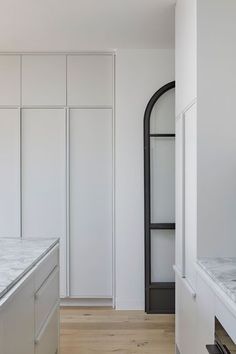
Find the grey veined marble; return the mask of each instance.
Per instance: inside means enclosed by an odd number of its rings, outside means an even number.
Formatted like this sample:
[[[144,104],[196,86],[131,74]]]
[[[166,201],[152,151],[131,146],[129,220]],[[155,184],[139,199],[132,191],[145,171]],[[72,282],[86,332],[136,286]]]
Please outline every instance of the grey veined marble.
[[[199,265],[205,270],[208,274],[222,289],[235,303],[236,301],[236,257],[232,258],[203,258],[198,260]]]
[[[37,264],[58,241],[58,239],[40,239],[42,240],[34,239],[26,239],[22,240],[20,239],[16,239],[2,238],[0,241],[0,298],[2,298],[21,278]]]

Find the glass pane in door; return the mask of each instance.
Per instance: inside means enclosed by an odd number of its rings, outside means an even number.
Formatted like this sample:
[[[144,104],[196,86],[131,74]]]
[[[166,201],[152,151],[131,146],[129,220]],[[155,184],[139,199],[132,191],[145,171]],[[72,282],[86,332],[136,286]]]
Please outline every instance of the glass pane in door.
[[[156,138],[151,138],[150,148],[151,176],[151,223],[175,223],[175,142],[174,138],[170,137],[166,138],[154,137]]]
[[[157,133],[162,134],[174,134],[175,132],[175,90],[170,90],[160,97],[157,102],[153,108],[150,119],[150,133],[153,134]]]
[[[174,234],[175,236],[174,230],[152,230],[151,235],[151,282],[174,282],[175,278],[173,268],[175,257],[175,239]]]

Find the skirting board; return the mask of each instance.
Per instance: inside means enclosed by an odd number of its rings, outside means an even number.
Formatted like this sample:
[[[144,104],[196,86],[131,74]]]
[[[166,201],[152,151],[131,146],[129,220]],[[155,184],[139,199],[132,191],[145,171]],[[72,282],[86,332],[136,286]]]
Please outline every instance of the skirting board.
[[[126,299],[116,298],[116,309],[119,310],[140,310],[144,311],[144,299]]]
[[[111,307],[113,306],[113,302],[111,298],[67,298],[62,298],[60,301],[60,305],[61,307],[65,306],[87,307]]]

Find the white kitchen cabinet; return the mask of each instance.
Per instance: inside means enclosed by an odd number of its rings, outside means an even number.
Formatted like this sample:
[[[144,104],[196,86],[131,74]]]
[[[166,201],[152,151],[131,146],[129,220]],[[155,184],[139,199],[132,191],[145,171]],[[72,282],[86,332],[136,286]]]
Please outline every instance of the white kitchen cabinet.
[[[60,296],[112,298],[112,277],[113,181],[113,135],[114,55],[109,53],[89,54],[82,54],[23,53],[25,54],[0,55],[0,165],[1,169],[0,184],[0,237],[46,238],[51,237],[60,237],[60,261],[61,265],[60,280]]]
[[[70,112],[70,295],[73,297],[112,297],[112,111],[109,109],[71,109]]]
[[[196,298],[194,293],[186,280],[187,279],[182,278],[176,271],[176,309],[177,313],[176,320],[176,343],[181,354],[199,354],[196,350],[197,338],[196,334],[197,326],[197,307]]]
[[[176,219],[176,265],[185,277],[186,283],[196,294],[198,312],[205,308],[198,318],[200,324],[196,333],[198,340],[197,354],[205,352],[205,344],[213,343],[212,332],[212,321],[207,321],[211,316],[211,304],[206,311],[207,305],[204,301],[204,297],[210,296],[208,291],[204,290],[201,284],[196,286],[196,273],[194,267],[194,261],[199,257],[235,257],[236,239],[233,232],[234,228],[234,216],[236,207],[235,190],[235,157],[236,153],[235,132],[235,81],[236,69],[235,65],[236,55],[235,37],[236,26],[235,17],[236,5],[235,1],[227,0],[177,0],[176,9],[176,132]],[[177,322],[184,320],[184,315],[177,310]],[[177,331],[179,343],[186,334]],[[189,327],[194,326],[189,318]],[[204,319],[207,324],[204,329]],[[180,349],[181,354],[185,352]]]
[[[196,339],[197,321],[196,323],[197,308],[195,295],[196,291],[196,272],[195,267],[197,248],[197,221],[196,216],[197,201],[196,197],[197,187],[197,157],[196,153],[197,143],[196,137],[197,132],[196,119],[196,103],[188,108],[177,120],[176,127],[176,133],[177,137],[176,146],[176,164],[177,168],[176,175],[176,207],[177,211],[176,218],[176,230],[177,234],[176,243],[176,280],[177,284],[176,289],[176,342],[181,354],[193,353],[197,343]],[[196,350],[194,354],[199,354]]]
[[[41,330],[47,319],[50,314],[58,301],[59,287],[59,267],[55,266],[54,270],[51,272],[44,282],[35,294],[35,332],[38,336]]]
[[[21,57],[18,55],[1,55],[0,58],[0,106],[20,106],[20,75]]]
[[[68,100],[67,104],[71,106],[112,106],[113,102],[113,55],[68,55],[67,60],[67,96]]]
[[[0,109],[0,166],[1,166],[0,183],[0,237],[8,236],[11,237],[20,237],[20,111],[17,109]]]
[[[22,113],[22,216],[22,231],[24,239],[33,237],[37,238],[60,237],[61,247],[61,295],[65,297],[66,250],[66,134],[65,129],[66,125],[65,116],[65,110],[61,109],[24,109]]]
[[[62,106],[66,104],[66,55],[22,55],[22,102],[23,106]]]
[[[214,314],[215,316],[215,301],[214,294],[212,290],[202,278],[198,273],[197,278],[197,329],[196,333],[197,341],[196,346],[197,350],[197,354],[206,354],[208,353],[206,349],[206,344],[213,344],[215,339],[214,337],[215,327]]]
[[[41,255],[41,260],[29,266],[28,272],[19,280],[16,283],[0,300],[0,350],[1,354],[53,354],[58,353],[59,347],[59,297],[58,278],[59,260],[58,256],[59,252],[59,247],[57,243],[52,249],[47,249],[45,256]],[[50,270],[53,263],[55,267],[53,272]],[[16,251],[16,254],[11,256],[20,258]],[[24,253],[24,246],[22,250]],[[37,240],[35,245],[37,246]]]
[[[15,353],[20,354],[30,354],[34,353],[34,281],[32,276],[31,278],[27,280],[23,287],[20,288],[7,302],[0,311],[0,315],[2,323],[2,354],[11,354]]]

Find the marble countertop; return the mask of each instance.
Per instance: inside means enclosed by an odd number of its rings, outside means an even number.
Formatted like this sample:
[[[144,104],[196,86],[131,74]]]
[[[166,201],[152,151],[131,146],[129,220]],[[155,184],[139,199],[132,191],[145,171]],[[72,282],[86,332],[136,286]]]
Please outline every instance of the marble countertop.
[[[198,263],[204,270],[214,281],[236,304],[236,257],[233,258],[202,258],[198,260]]]
[[[17,239],[1,238],[0,241],[0,299],[28,272],[58,243],[59,239]]]

